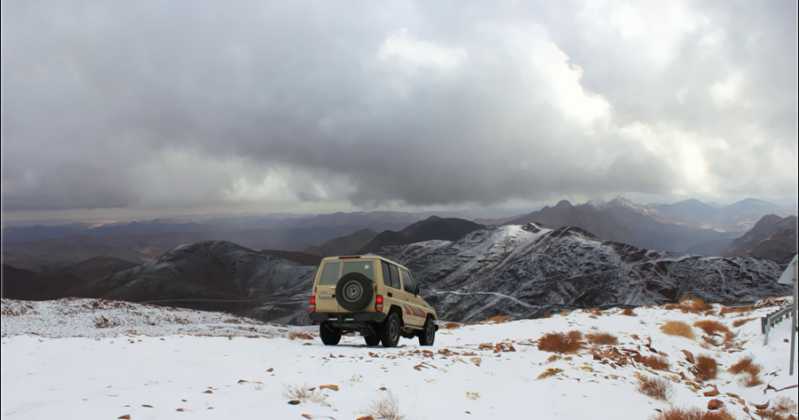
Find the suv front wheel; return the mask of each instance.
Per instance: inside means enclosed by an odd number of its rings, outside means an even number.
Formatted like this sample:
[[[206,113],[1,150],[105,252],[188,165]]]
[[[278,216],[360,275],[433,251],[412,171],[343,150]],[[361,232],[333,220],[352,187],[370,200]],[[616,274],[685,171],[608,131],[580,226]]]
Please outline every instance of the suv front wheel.
[[[435,339],[435,324],[432,319],[428,318],[425,323],[422,331],[419,331],[419,339],[420,345],[425,346],[433,346]]]
[[[401,327],[399,318],[396,313],[391,313],[385,321],[379,333],[380,339],[382,341],[383,347],[396,347],[399,341]]]

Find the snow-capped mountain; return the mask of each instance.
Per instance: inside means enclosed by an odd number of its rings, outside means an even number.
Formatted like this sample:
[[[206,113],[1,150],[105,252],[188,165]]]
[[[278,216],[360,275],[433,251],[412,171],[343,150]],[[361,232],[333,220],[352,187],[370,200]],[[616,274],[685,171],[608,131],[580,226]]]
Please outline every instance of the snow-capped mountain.
[[[675,301],[687,294],[711,302],[729,303],[754,301],[765,297],[787,295],[791,288],[775,283],[784,268],[772,261],[744,258],[701,257],[669,252],[651,251],[624,244],[603,241],[582,229],[569,227],[549,229],[539,224],[527,224],[485,228],[470,234],[457,242],[431,241],[409,245],[383,248],[379,253],[410,268],[421,286],[423,297],[435,306],[441,319],[475,321],[497,315],[524,318],[562,309],[655,304]]]

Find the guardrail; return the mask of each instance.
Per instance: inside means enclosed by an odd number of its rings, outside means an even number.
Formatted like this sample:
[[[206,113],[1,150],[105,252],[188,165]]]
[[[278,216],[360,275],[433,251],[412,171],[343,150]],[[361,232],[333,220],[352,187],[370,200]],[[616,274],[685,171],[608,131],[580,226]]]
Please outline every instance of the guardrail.
[[[765,317],[761,317],[761,332],[765,334],[764,345],[768,344],[769,333],[773,325],[778,323],[791,316],[793,311],[793,305],[788,307],[783,308],[770,314]]]

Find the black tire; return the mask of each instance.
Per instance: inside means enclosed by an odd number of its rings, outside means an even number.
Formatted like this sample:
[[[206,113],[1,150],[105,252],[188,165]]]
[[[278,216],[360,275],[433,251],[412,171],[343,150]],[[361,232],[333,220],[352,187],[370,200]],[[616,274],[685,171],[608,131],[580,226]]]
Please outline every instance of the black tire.
[[[399,317],[395,313],[391,313],[384,322],[380,330],[379,335],[383,347],[396,347],[399,341],[401,328]]]
[[[370,303],[373,296],[373,284],[366,276],[360,273],[353,272],[346,274],[339,279],[336,288],[336,299],[340,306],[345,309],[351,311],[360,311]]]
[[[380,343],[381,339],[378,335],[372,335],[370,336],[364,336],[365,341],[367,346],[374,347],[372,346],[376,346]]]
[[[320,323],[320,335],[322,342],[326,345],[337,345],[342,337],[341,332],[331,327],[326,323]]]
[[[428,318],[425,323],[422,331],[420,331],[418,336],[419,340],[421,346],[432,346],[435,341],[435,334],[436,330],[434,321],[430,318]]]

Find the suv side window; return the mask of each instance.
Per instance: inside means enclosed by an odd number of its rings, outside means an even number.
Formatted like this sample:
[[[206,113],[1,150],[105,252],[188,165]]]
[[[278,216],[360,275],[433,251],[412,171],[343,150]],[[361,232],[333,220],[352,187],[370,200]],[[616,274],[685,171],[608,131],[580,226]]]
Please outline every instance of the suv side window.
[[[404,290],[408,293],[415,294],[416,290],[414,283],[411,277],[410,273],[404,270],[401,270],[403,283],[404,285]]]
[[[324,264],[320,278],[319,283],[320,285],[325,284],[325,285],[336,284],[339,279],[339,271],[341,263],[339,262],[329,262]]]
[[[391,287],[395,288],[396,289],[401,289],[400,277],[399,276],[398,270],[396,266],[392,264],[389,264],[389,268],[391,280]]]
[[[391,281],[389,265],[388,263],[381,261],[382,270],[383,276],[383,281],[384,285],[391,287]]]

